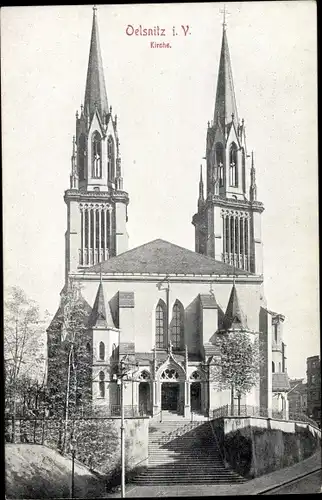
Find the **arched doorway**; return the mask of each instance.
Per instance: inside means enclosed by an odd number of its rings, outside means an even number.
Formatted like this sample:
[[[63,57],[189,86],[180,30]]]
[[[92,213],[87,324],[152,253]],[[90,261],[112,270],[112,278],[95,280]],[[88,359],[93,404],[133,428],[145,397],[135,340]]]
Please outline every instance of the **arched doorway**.
[[[201,383],[199,382],[193,382],[192,384],[191,382],[190,393],[190,399],[191,411],[200,412],[201,410]]]
[[[183,410],[183,406],[184,390],[180,381],[180,377],[178,371],[174,368],[169,367],[164,370],[161,374],[160,378],[161,386],[161,409],[169,411],[172,413],[181,414]]]
[[[150,383],[148,382],[140,382],[139,385],[139,410],[143,412],[143,414],[147,414],[149,413],[150,401]]]
[[[143,370],[138,377],[139,383],[138,397],[139,411],[145,414],[149,414],[151,410],[151,392],[150,381],[151,379],[150,374],[147,370]]]
[[[196,412],[201,412],[202,410],[202,386],[201,384],[203,379],[201,373],[197,370],[196,370],[191,374],[190,379],[190,405],[191,411]]]

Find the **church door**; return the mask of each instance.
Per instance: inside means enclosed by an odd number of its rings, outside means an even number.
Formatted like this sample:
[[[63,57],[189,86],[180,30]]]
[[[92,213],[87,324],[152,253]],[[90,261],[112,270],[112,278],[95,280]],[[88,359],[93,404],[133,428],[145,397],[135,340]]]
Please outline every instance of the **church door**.
[[[178,410],[179,387],[179,383],[162,383],[161,398],[161,406],[162,410],[168,410],[173,412],[177,412]]]
[[[193,383],[192,383],[190,388],[191,402],[191,410],[197,412],[201,411],[201,386],[200,382],[195,382]]]
[[[150,384],[147,382],[140,382],[139,387],[139,408],[140,412],[142,410],[144,414],[148,414],[150,405]]]

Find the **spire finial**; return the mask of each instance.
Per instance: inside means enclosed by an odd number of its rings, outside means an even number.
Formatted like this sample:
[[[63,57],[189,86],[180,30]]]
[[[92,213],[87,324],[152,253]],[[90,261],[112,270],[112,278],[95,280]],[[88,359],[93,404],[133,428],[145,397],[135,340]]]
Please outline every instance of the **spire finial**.
[[[95,3],[93,6],[93,15],[96,16],[97,7]]]
[[[254,168],[254,153],[252,150],[251,155],[251,167]]]
[[[225,30],[227,25],[226,22],[226,14],[230,14],[229,13],[226,9],[226,5],[224,3],[224,8],[220,10],[220,13],[224,14],[223,15],[223,20],[222,25],[224,30]]]

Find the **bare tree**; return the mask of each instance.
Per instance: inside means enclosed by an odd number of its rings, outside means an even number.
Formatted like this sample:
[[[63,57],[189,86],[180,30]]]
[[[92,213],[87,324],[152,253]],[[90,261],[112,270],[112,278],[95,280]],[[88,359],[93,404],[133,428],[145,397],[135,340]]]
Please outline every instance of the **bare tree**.
[[[33,300],[29,299],[21,288],[17,287],[11,287],[6,293],[6,299],[4,303],[4,350],[5,372],[5,406],[7,414],[11,415],[13,419],[12,440],[15,441],[16,437],[16,428],[15,423],[17,415],[17,410],[21,411],[24,390],[26,389],[26,380],[36,380],[43,376],[44,366],[44,337],[42,329],[43,325],[40,317],[38,305]]]

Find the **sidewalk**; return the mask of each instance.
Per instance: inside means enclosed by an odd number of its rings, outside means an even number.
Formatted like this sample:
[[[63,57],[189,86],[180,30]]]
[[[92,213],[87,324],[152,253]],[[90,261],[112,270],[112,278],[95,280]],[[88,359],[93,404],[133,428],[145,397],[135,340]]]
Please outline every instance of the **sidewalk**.
[[[145,497],[200,496],[247,495],[256,495],[269,488],[282,485],[284,483],[321,467],[321,452],[320,450],[311,457],[292,466],[279,470],[249,481],[243,484],[221,485],[179,485],[166,486],[162,485],[158,486],[140,486],[128,485],[126,492],[126,497]],[[120,497],[120,493],[114,493],[105,496],[108,498],[116,498]]]

